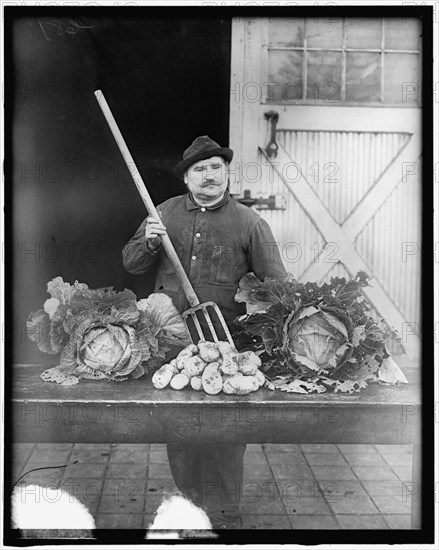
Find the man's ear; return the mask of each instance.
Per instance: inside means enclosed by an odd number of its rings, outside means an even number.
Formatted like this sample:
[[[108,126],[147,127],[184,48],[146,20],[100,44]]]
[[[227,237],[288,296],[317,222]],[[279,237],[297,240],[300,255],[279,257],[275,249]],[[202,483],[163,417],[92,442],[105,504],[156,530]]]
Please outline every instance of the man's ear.
[[[184,178],[184,182],[187,186],[188,183],[187,174],[187,169],[184,173],[183,180]]]

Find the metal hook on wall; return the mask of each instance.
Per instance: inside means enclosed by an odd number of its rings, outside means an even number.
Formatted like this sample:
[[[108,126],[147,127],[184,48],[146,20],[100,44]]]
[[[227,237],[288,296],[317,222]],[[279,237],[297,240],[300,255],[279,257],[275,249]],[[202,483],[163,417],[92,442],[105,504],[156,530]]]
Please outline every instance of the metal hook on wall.
[[[272,110],[263,114],[265,118],[270,121],[271,128],[270,129],[270,140],[266,147],[266,152],[269,157],[277,157],[277,152],[279,147],[276,141],[276,126],[279,119],[279,112]]]

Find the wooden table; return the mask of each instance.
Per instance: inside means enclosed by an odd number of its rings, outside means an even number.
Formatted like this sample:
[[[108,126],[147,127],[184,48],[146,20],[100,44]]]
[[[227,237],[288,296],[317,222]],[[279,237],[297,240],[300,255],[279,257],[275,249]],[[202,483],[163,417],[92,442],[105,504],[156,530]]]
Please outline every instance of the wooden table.
[[[412,528],[420,528],[420,483],[421,393],[416,369],[407,369],[405,373],[411,384],[397,387],[373,384],[360,393],[350,395],[330,394],[303,395],[263,389],[245,396],[218,395],[212,396],[186,388],[180,392],[170,389],[156,390],[148,377],[117,383],[82,380],[75,386],[62,386],[41,381],[40,374],[47,366],[15,366],[13,371],[12,412],[13,442],[90,443],[161,443],[185,441],[202,442],[290,443],[375,444],[414,444],[412,484],[417,489],[412,498]]]

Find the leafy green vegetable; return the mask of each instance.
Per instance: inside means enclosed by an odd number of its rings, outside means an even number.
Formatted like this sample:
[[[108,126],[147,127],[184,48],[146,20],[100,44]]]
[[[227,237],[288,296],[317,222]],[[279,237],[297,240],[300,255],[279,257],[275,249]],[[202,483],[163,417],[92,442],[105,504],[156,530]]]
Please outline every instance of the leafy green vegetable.
[[[30,340],[34,341],[42,352],[52,354],[61,353],[59,366],[46,370],[41,377],[45,380],[72,385],[74,377],[91,379],[126,380],[129,376],[139,379],[148,369],[159,366],[172,346],[183,348],[191,341],[183,320],[168,296],[158,293],[139,301],[131,290],[117,291],[110,287],[90,290],[86,284],[76,282],[72,285],[57,277],[48,283],[47,289],[51,296],[40,310],[30,315],[27,324],[27,334]]]
[[[247,303],[247,314],[236,319],[235,324],[239,327],[237,338],[250,335],[254,350],[261,350],[270,356],[263,368],[274,386],[284,391],[294,391],[302,393],[319,392],[328,390],[353,393],[365,387],[368,381],[379,381],[381,367],[387,371],[380,376],[383,381],[393,380],[400,383],[405,381],[397,374],[398,365],[389,362],[390,355],[384,342],[390,337],[397,337],[396,332],[387,326],[383,319],[379,319],[360,289],[369,285],[369,279],[366,273],[360,271],[355,278],[348,281],[344,278],[331,278],[330,283],[300,283],[289,276],[284,280],[270,279],[260,282],[253,273],[243,276],[234,300]],[[389,375],[389,364],[393,370]]]

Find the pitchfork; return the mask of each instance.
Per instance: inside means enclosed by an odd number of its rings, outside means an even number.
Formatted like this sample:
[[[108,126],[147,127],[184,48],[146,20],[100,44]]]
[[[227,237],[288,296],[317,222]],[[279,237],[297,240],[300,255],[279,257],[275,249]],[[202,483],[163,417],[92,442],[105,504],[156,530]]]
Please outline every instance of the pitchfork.
[[[224,318],[217,304],[212,301],[201,303],[197,297],[177,254],[167,233],[161,236],[162,242],[166,252],[175,270],[187,299],[189,303],[192,307],[181,314],[185,322],[193,343],[196,343],[192,336],[188,320],[192,319],[200,340],[207,340],[203,332],[201,325],[197,316],[198,311],[202,313],[215,342],[219,340],[214,325],[207,308],[210,307],[215,312],[229,342],[234,348],[234,343],[231,335]],[[159,215],[150,196],[131,155],[105,98],[101,90],[96,90],[94,93],[122,155],[133,178],[133,180],[146,207],[150,215],[160,219]]]

